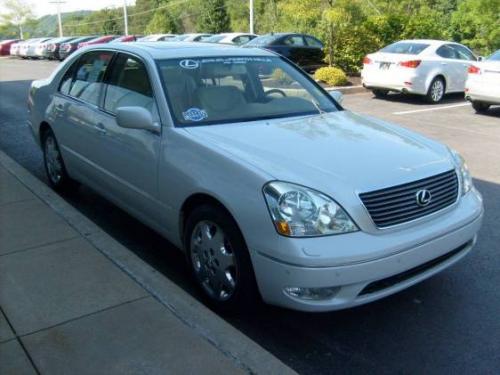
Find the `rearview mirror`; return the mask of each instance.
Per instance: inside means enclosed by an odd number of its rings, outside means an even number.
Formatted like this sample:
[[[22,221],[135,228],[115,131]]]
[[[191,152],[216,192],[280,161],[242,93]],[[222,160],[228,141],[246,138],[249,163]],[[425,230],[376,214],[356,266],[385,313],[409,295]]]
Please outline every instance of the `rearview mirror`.
[[[116,119],[117,123],[120,127],[132,129],[141,129],[158,132],[159,126],[153,122],[152,114],[146,109],[142,107],[134,106],[127,106],[125,107],[121,107],[117,109]]]
[[[477,58],[477,62],[478,61],[480,62],[484,60],[484,57],[482,56],[478,56]]]
[[[340,91],[334,90],[333,91],[329,91],[330,96],[334,99],[337,103],[342,104],[343,99],[343,95]]]

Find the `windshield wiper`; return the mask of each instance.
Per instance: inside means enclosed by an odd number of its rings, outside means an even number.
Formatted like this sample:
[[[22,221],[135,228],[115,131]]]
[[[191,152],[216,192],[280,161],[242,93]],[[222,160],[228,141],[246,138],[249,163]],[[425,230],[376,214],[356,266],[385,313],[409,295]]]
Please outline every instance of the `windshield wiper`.
[[[318,103],[313,99],[310,100],[311,102],[317,110],[320,115],[322,115],[326,113],[325,111],[321,109]]]

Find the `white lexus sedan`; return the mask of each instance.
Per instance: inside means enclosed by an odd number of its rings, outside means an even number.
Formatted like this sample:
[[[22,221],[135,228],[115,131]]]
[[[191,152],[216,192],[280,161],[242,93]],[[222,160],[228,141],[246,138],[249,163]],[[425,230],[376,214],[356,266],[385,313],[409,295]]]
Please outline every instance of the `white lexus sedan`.
[[[367,55],[363,61],[363,67],[361,75],[363,86],[371,90],[376,97],[384,97],[391,91],[412,94],[423,95],[429,103],[437,103],[441,101],[446,93],[464,92],[467,71],[470,65],[479,59],[466,47],[457,43],[433,40],[404,40],[392,44],[375,53]]]
[[[488,110],[491,105],[500,105],[500,50],[498,50],[485,60],[470,66],[468,72],[468,79],[466,83],[465,94],[466,99],[471,101],[472,105],[476,112],[484,112]]]
[[[75,189],[75,181],[86,184],[170,240],[186,253],[191,271],[208,301],[221,308],[237,308],[259,296],[268,303],[305,311],[329,311],[367,303],[397,292],[440,272],[466,255],[472,248],[482,221],[483,205],[463,159],[450,148],[387,122],[347,111],[306,74],[278,55],[261,49],[201,43],[139,43],[97,45],[79,49],[47,79],[33,82],[29,94],[30,123],[35,139],[42,147],[48,180],[55,189]],[[288,79],[277,81],[261,73],[279,70]]]

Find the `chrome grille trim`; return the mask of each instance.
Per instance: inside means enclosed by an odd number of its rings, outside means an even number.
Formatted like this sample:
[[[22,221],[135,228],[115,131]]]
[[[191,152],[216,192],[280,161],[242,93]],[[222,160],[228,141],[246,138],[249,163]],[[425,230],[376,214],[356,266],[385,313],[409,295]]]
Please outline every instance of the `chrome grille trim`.
[[[360,198],[375,224],[378,228],[384,228],[414,220],[426,216],[443,209],[453,204],[458,199],[459,183],[455,170],[451,170],[446,172],[416,181],[370,192],[358,194]],[[432,198],[431,203],[424,207],[418,205],[416,199],[416,194],[420,189],[425,189],[430,191]]]

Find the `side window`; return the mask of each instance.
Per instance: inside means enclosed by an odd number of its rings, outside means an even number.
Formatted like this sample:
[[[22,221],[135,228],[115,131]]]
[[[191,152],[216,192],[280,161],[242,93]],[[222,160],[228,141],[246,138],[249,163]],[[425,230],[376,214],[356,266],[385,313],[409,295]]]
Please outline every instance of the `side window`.
[[[78,60],[67,70],[60,83],[59,90],[62,94],[69,95],[76,65],[78,64]]]
[[[443,45],[437,49],[436,53],[441,57],[449,59],[457,59],[456,53],[454,49],[449,45]]]
[[[290,36],[286,38],[285,37],[284,43],[285,45],[298,46],[304,46],[304,41],[302,37],[303,36],[296,35],[294,36]]]
[[[145,108],[150,111],[155,119],[158,118],[157,111],[150,82],[146,68],[140,60],[134,57],[123,54],[120,54],[111,68],[112,72],[107,82],[107,86],[104,104],[104,110],[115,114],[118,108],[126,106],[139,106]]]
[[[98,106],[99,101],[99,97],[101,90],[103,77],[107,67],[113,55],[113,52],[98,51],[85,53],[70,70],[67,74],[72,72],[72,78],[69,84],[69,77],[64,77],[60,88],[62,92],[67,91],[68,95]]]
[[[454,45],[453,47],[458,57],[458,59],[464,60],[475,61],[477,60],[475,56],[466,48],[462,46],[458,45]]]
[[[234,44],[241,45],[246,43],[250,41],[251,39],[251,37],[249,36],[240,36],[233,39]]]
[[[323,46],[317,39],[310,37],[306,36],[305,38],[308,45],[308,46],[313,47],[319,48],[323,48]]]

